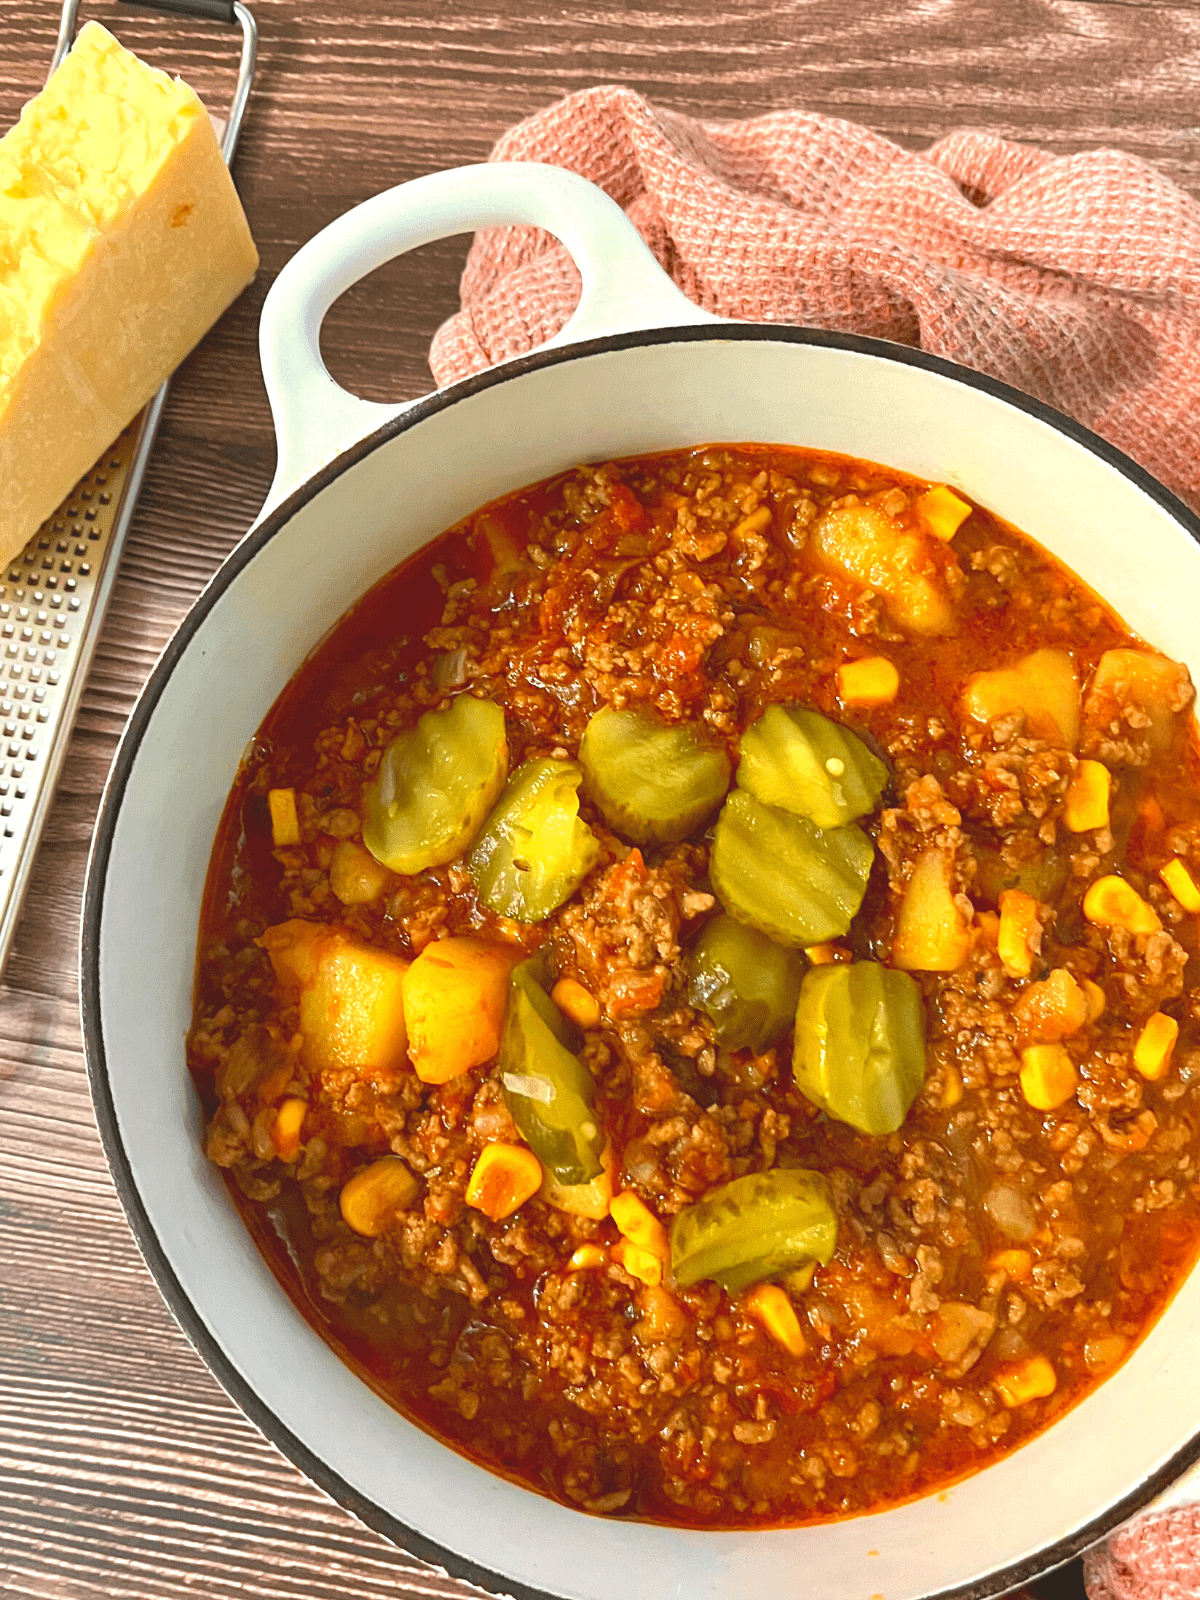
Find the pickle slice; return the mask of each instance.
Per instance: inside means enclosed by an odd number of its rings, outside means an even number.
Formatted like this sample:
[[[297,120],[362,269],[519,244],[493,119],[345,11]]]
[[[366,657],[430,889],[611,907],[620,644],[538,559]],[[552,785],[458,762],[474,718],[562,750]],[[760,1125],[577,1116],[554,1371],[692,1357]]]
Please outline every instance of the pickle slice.
[[[785,707],[769,706],[741,737],[737,784],[763,802],[807,817],[820,828],[845,826],[874,809],[888,780],[888,768],[855,734],[819,713],[799,706]]]
[[[733,1296],[754,1282],[781,1276],[811,1262],[829,1263],[837,1243],[837,1218],[830,1187],[821,1173],[797,1167],[747,1175],[717,1189],[704,1200],[676,1214],[670,1229],[672,1271],[679,1286],[686,1288],[704,1278],[712,1278]]]
[[[503,1096],[513,1120],[535,1154],[558,1185],[571,1187],[591,1183],[603,1170],[604,1137],[593,1110],[594,1080],[570,1047],[575,1036],[570,1024],[536,980],[528,961],[512,972],[498,1064]]]
[[[477,840],[468,862],[481,901],[497,914],[528,922],[541,921],[566,901],[595,864],[601,850],[593,831],[578,817],[578,790],[584,774],[577,763],[550,758],[539,758],[524,763],[509,780]]]
[[[864,896],[874,854],[871,841],[856,825],[822,831],[806,818],[760,802],[745,790],[737,789],[728,797],[715,827],[710,858],[710,876],[713,888],[731,917],[790,947],[814,945],[846,934]]]
[[[710,741],[703,729],[691,723],[669,724],[651,710],[602,708],[590,719],[579,747],[579,760],[585,771],[587,792],[614,831],[638,845],[674,843],[696,831],[716,809],[729,787],[732,766],[725,751]]]
[[[470,846],[504,785],[508,758],[504,712],[495,703],[466,694],[458,696],[447,709],[424,713],[415,726],[392,739],[383,752],[376,779],[367,787],[363,843],[380,863],[401,875],[411,875],[452,860]]]
[[[794,950],[781,947],[764,934],[723,914],[709,920],[689,955],[688,1002],[710,1016],[718,1043],[730,1049],[748,1048],[759,1054],[792,1026],[805,968],[804,957]]]
[[[881,1136],[897,1131],[924,1084],[926,1066],[924,1005],[918,985],[908,974],[870,962],[815,967],[804,977],[797,1010],[793,1066],[797,1086],[808,1099],[831,1116],[867,1134]]]

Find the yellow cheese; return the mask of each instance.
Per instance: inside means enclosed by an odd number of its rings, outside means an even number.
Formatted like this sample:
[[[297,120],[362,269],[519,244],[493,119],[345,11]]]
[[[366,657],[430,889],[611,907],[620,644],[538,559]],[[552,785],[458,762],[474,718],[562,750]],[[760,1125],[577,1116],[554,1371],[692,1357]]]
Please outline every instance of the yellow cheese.
[[[142,63],[97,23],[88,22],[61,67],[0,142],[0,553],[0,563],[15,555],[251,279],[259,263],[250,232],[205,109],[189,87]]]

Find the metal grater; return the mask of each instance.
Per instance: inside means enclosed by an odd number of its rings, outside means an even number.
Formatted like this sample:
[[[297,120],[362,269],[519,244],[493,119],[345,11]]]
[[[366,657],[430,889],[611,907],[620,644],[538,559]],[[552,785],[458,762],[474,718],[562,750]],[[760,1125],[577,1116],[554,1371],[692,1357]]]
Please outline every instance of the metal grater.
[[[44,825],[56,789],[74,722],[167,396],[166,383],[0,576],[0,972],[7,960]],[[258,31],[252,14],[242,0],[123,0],[155,9],[221,21],[241,29],[242,47],[235,94],[221,138],[221,152],[228,165],[235,150],[254,75]],[[64,0],[52,71],[60,64],[75,36],[79,0]]]

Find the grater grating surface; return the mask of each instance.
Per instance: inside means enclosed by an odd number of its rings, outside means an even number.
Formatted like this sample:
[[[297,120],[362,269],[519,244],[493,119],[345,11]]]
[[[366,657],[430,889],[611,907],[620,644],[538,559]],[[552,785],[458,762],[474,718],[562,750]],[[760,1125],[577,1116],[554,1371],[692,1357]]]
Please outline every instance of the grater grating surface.
[[[53,796],[103,617],[141,473],[133,470],[148,449],[159,403],[155,402],[128,427],[17,557],[0,572],[0,961],[11,942],[44,820]]]
[[[0,972],[11,947],[45,821],[52,801],[149,456],[166,401],[165,384],[39,530],[22,553],[0,571]],[[130,0],[163,10],[216,18],[241,28],[242,46],[237,85],[227,121],[217,126],[226,163],[234,153],[254,74],[257,32],[253,16],[242,0]],[[60,28],[52,69],[58,65],[74,38],[79,0],[63,0]]]
[[[127,429],[107,456],[102,459],[8,569],[0,586],[0,770],[0,882],[11,877],[65,706],[72,667],[80,654],[80,636],[88,627],[98,591],[98,579],[112,545],[114,492],[118,499],[127,475],[133,429]]]

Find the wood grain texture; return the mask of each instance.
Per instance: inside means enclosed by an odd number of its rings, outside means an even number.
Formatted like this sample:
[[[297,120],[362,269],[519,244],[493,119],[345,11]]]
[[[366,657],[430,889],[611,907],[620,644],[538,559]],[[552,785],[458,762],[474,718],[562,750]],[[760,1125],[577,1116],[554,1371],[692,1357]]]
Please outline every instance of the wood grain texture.
[[[503,128],[566,92],[598,82],[623,82],[678,110],[720,119],[797,106],[859,120],[914,148],[967,123],[1064,151],[1116,143],[1154,162],[1192,192],[1200,192],[1200,8],[1193,1],[1077,0],[636,0],[462,0],[443,8],[402,0],[252,0],[261,28],[260,73],[235,171],[264,261],[260,278],[186,364],[176,380],[41,853],[19,938],[0,992],[0,1593],[50,1600],[171,1600],[186,1595],[311,1599],[469,1594],[374,1536],[305,1481],[228,1401],[172,1322],[132,1242],[100,1153],[79,1046],[76,945],[86,852],[105,775],[139,686],[201,587],[250,523],[273,472],[273,435],[256,359],[256,322],[267,285],[296,247],[341,211],[382,187],[435,168],[480,159]],[[453,239],[390,266],[345,296],[328,319],[324,346],[336,376],[374,399],[412,395],[430,386],[425,350],[434,327],[454,306],[465,241]],[[218,108],[234,80],[232,38],[219,29],[123,9],[109,2],[83,6],[149,59],[183,75]],[[54,0],[5,0],[0,10],[0,129],[42,81],[58,21]],[[1082,1593],[1077,1571],[1038,1587],[1058,1600]]]

